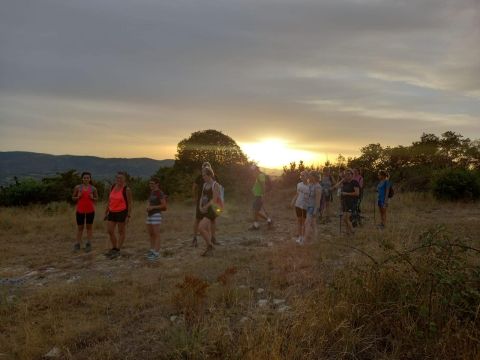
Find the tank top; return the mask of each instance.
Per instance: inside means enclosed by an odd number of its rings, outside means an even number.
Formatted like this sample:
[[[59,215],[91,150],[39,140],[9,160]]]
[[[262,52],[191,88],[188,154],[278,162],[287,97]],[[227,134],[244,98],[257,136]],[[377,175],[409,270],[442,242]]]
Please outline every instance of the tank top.
[[[123,192],[125,186],[118,190],[116,186],[114,186],[109,196],[109,211],[114,212],[119,212],[123,211],[127,209],[127,204],[124,197]]]
[[[78,193],[79,198],[77,202],[76,211],[79,213],[91,213],[95,211],[95,207],[93,199],[92,200],[90,196],[93,192],[93,187],[90,185],[86,187],[82,184],[79,188],[79,195]]]

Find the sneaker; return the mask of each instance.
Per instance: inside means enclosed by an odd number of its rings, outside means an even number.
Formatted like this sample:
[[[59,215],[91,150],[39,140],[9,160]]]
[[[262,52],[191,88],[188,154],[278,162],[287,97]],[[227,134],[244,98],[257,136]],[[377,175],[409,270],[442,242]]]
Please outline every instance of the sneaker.
[[[251,225],[248,229],[248,230],[253,231],[259,230],[260,228],[259,226]]]
[[[159,256],[159,253],[154,252],[150,252],[150,253],[147,257],[147,258],[149,261],[153,261],[158,260]]]
[[[191,246],[193,247],[197,247],[198,245],[197,237],[194,237],[192,240]]]
[[[149,251],[145,253],[146,258],[147,257],[153,252],[151,248],[150,250],[147,250]]]
[[[85,246],[85,252],[90,252],[92,248],[91,243],[89,242],[87,242]]]
[[[204,257],[212,254],[213,250],[213,246],[212,245],[208,245],[206,249],[201,255],[201,256],[205,256]]]
[[[73,250],[74,252],[78,252],[80,249],[81,248],[79,243],[76,243],[74,246]]]
[[[109,253],[108,258],[110,259],[114,259],[120,256],[120,249],[116,248],[114,248],[109,251]]]

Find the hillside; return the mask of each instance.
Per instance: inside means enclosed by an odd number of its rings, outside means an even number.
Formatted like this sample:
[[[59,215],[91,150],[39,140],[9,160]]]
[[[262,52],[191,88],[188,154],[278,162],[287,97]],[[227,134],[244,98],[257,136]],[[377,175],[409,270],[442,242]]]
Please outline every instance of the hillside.
[[[95,178],[99,179],[110,178],[119,170],[127,171],[131,176],[145,177],[149,177],[161,167],[168,167],[173,165],[173,160],[169,159],[165,160],[158,160],[147,158],[105,158],[90,156],[60,155],[54,155],[30,152],[16,152],[0,152],[0,184],[5,184],[11,182],[14,176],[21,178],[28,177],[39,178],[74,169],[80,172],[86,170],[92,172]]]

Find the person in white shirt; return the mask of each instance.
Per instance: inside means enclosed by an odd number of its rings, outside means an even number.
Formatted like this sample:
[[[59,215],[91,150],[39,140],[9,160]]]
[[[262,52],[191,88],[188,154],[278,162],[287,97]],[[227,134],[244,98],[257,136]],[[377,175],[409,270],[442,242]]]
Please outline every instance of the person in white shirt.
[[[300,174],[301,183],[300,181],[297,185],[297,191],[294,197],[291,202],[291,207],[295,207],[295,211],[297,220],[297,234],[296,243],[302,243],[304,238],[305,232],[305,222],[307,215],[305,204],[305,196],[308,195],[309,189],[307,180],[308,176],[308,172],[303,170]]]

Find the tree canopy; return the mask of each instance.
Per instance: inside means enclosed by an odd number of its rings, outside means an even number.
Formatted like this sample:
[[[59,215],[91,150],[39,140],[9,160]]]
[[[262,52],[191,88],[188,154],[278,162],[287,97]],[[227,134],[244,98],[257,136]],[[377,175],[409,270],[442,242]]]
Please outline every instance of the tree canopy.
[[[248,159],[235,141],[230,137],[217,130],[205,130],[192,133],[189,137],[180,141],[177,146],[177,151],[175,164],[175,168],[185,171],[190,172],[198,170],[203,162],[208,161],[215,168],[221,168],[233,165],[248,165]]]

